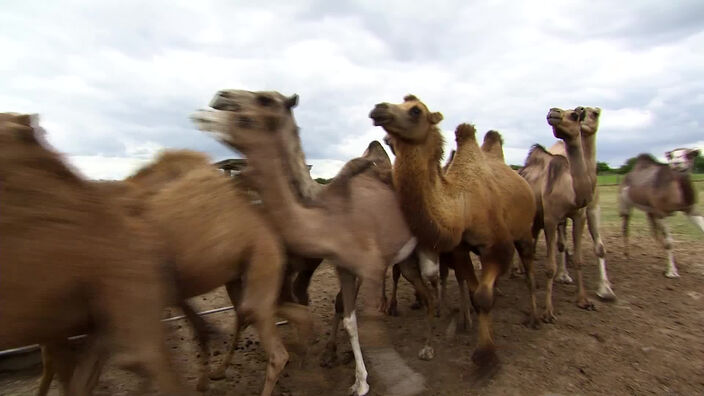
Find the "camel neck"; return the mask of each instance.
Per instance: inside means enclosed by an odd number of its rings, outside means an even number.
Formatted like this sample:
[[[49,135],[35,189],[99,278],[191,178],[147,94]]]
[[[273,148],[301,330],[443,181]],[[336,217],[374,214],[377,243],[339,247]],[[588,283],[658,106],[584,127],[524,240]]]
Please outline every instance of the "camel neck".
[[[595,183],[592,182],[591,176],[587,170],[581,139],[576,139],[569,141],[565,141],[565,147],[567,156],[570,166],[570,174],[571,174],[576,203],[577,207],[582,207],[588,203],[593,195]]]
[[[589,136],[582,135],[582,139],[581,139],[584,156],[584,160],[587,171],[591,176],[594,180],[592,181],[596,182],[596,133]]]
[[[455,206],[446,199],[445,185],[440,165],[442,154],[442,136],[438,130],[431,134],[425,144],[413,144],[399,140],[396,144],[396,157],[393,170],[394,183],[397,191],[402,210],[414,235],[418,238],[420,243],[428,248],[441,251],[451,248],[459,242],[457,233],[452,232],[451,216],[455,211]]]
[[[303,151],[298,127],[292,117],[292,123],[284,130],[280,136],[285,138],[281,143],[282,148],[283,160],[287,167],[288,177],[293,187],[296,194],[303,200],[312,200],[322,191],[323,187],[312,178],[306,162],[305,155]]]

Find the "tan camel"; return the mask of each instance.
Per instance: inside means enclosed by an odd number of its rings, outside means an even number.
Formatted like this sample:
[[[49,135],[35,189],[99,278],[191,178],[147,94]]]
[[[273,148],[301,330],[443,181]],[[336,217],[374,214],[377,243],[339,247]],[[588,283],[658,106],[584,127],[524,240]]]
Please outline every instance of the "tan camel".
[[[34,116],[0,113],[0,204],[2,211],[0,218],[0,278],[2,282],[0,289],[0,349],[38,343],[59,342],[88,328],[92,329],[87,355],[76,362],[77,367],[64,388],[68,395],[90,395],[96,373],[109,352],[116,353],[120,364],[136,371],[155,381],[162,392],[171,395],[185,393],[168,360],[159,317],[169,286],[158,239],[143,222],[123,216],[114,203],[91,184],[75,174],[43,140],[43,132]],[[56,369],[63,374],[66,367],[60,358]]]
[[[597,177],[596,162],[596,133],[598,129],[601,112],[601,108],[585,107],[586,114],[580,129],[585,164],[593,186],[594,195],[587,207],[586,212],[588,229],[594,245],[594,252],[597,258],[600,278],[599,285],[596,292],[597,296],[604,300],[612,300],[616,297],[611,287],[611,283],[608,279],[606,268],[606,249],[599,232],[600,214],[599,195],[596,186]],[[560,255],[556,277],[557,282],[569,283],[573,282],[566,268],[568,253],[565,246],[566,236],[566,222],[558,226],[558,251]],[[567,156],[564,141],[557,141],[548,151],[553,154]]]
[[[121,201],[130,214],[148,220],[165,243],[169,261],[174,265],[178,294],[172,299],[173,303],[208,292],[226,283],[227,292],[236,310],[235,329],[232,342],[236,343],[239,330],[249,323],[253,323],[257,329],[262,345],[270,356],[262,395],[270,395],[278,377],[288,360],[288,355],[276,331],[274,317],[277,313],[296,323],[301,334],[309,334],[311,322],[305,307],[287,304],[276,307],[284,270],[280,241],[260,213],[250,205],[245,195],[211,165],[208,157],[196,152],[181,150],[162,153],[154,163],[143,168],[123,182],[103,183],[102,188]],[[207,371],[209,352],[201,318],[191,311],[186,311],[188,318],[195,323],[201,351],[201,373],[198,383],[198,390],[207,390]]]
[[[533,146],[520,173],[529,183],[533,189],[538,205],[533,231],[536,240],[540,229],[544,229],[548,256],[546,268],[547,281],[546,294],[546,305],[543,321],[552,322],[556,319],[552,303],[552,291],[556,268],[557,232],[558,225],[570,217],[573,222],[574,263],[578,274],[578,306],[585,309],[593,309],[594,305],[587,297],[583,286],[581,264],[581,237],[585,221],[585,209],[594,195],[595,183],[591,181],[591,175],[587,172],[580,134],[580,125],[587,113],[580,107],[574,110],[550,109],[546,120],[552,126],[554,136],[564,141],[567,149],[567,157],[551,154],[538,144]]]
[[[632,208],[636,207],[646,212],[654,238],[660,243],[667,252],[668,260],[665,276],[669,278],[678,278],[679,274],[676,266],[672,249],[672,238],[663,218],[670,216],[679,211],[683,212],[704,233],[704,218],[696,209],[697,198],[696,189],[693,185],[690,176],[695,159],[699,154],[699,150],[679,149],[666,153],[668,160],[673,161],[670,166],[657,162],[652,156],[646,154],[640,154],[633,168],[625,177],[621,184],[619,191],[619,212],[622,218],[623,227],[624,249],[627,258],[629,256],[628,235],[628,226]]]
[[[443,137],[437,125],[442,119],[441,113],[432,112],[414,96],[408,95],[401,104],[380,103],[369,113],[375,125],[380,126],[393,137],[396,156],[393,171],[394,184],[398,192],[402,210],[421,246],[440,252],[452,251],[455,271],[462,270],[462,278],[468,279],[479,318],[479,344],[473,356],[474,361],[485,367],[497,362],[494,342],[492,337],[490,311],[494,301],[494,284],[497,277],[509,268],[516,247],[529,275],[527,279],[532,302],[531,322],[537,323],[536,316],[532,256],[531,226],[536,204],[528,184],[506,165],[490,156],[485,156],[476,141],[475,130],[472,125],[462,124],[456,129],[457,151],[446,172],[442,172],[440,163],[443,152]],[[470,249],[478,253],[482,262],[482,277],[480,283],[476,280],[469,256]]]
[[[349,389],[359,395],[368,393],[367,375],[358,338],[355,305],[357,290],[356,277],[378,284],[382,279],[388,267],[408,257],[416,243],[400,211],[394,190],[379,178],[371,150],[364,157],[350,161],[341,172],[348,177],[336,177],[335,182],[319,194],[314,204],[308,204],[295,195],[284,169],[287,150],[279,139],[282,134],[297,134],[297,127],[291,110],[297,103],[297,96],[286,97],[276,92],[257,92],[229,90],[217,93],[210,105],[218,111],[202,111],[193,116],[200,129],[214,133],[219,140],[245,154],[250,164],[251,182],[259,193],[273,222],[291,251],[306,257],[322,257],[330,259],[336,264],[342,289],[342,304],[336,304],[336,311],[344,310],[343,324],[350,337],[356,365],[355,384]],[[422,358],[432,358],[434,352],[430,344],[432,333],[428,331],[425,345],[418,356]],[[333,349],[338,320],[334,320],[328,350]]]

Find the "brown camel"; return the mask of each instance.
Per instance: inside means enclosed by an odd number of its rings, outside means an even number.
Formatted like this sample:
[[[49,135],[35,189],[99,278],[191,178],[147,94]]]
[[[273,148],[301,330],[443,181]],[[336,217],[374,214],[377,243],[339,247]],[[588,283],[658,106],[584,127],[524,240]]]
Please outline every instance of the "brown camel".
[[[679,211],[684,213],[704,233],[704,218],[696,209],[697,198],[696,189],[693,185],[690,176],[695,159],[699,154],[699,150],[683,149],[677,149],[666,153],[667,159],[672,162],[670,166],[658,162],[651,156],[647,154],[640,154],[633,168],[625,177],[621,184],[619,191],[619,211],[622,218],[625,256],[629,257],[628,234],[628,226],[632,208],[636,207],[646,212],[654,238],[663,246],[667,253],[668,259],[665,276],[669,278],[678,278],[679,274],[676,266],[672,249],[672,238],[664,221],[665,217],[670,216]]]
[[[611,287],[611,283],[608,279],[606,268],[606,249],[599,232],[600,213],[599,196],[596,186],[597,177],[596,160],[596,134],[598,130],[601,108],[585,107],[586,114],[580,129],[585,164],[593,186],[594,195],[587,207],[586,212],[588,229],[594,245],[594,252],[597,258],[600,278],[599,285],[596,292],[597,296],[604,300],[612,300],[616,297]],[[556,277],[557,282],[570,283],[574,282],[567,272],[566,265],[568,254],[565,244],[566,238],[566,221],[558,226],[558,251],[560,255]],[[548,151],[553,154],[567,156],[564,141],[557,141]]]
[[[163,152],[154,163],[143,168],[123,182],[102,183],[102,188],[121,201],[130,214],[148,220],[165,243],[169,261],[174,265],[178,294],[170,301],[177,304],[184,299],[205,293],[224,284],[236,310],[235,329],[232,342],[236,343],[240,329],[252,322],[257,329],[262,345],[270,356],[262,395],[270,395],[278,377],[289,357],[275,329],[274,314],[278,313],[297,324],[301,334],[308,334],[312,323],[305,308],[291,304],[286,304],[276,307],[283,275],[283,267],[281,245],[277,237],[260,213],[250,205],[246,197],[234,184],[215,169],[205,155],[187,150]],[[198,390],[206,390],[208,375],[207,370],[209,353],[202,319],[191,310],[185,310],[190,321],[195,324],[201,351],[201,373],[198,383]]]
[[[337,266],[342,292],[342,304],[336,304],[336,313],[344,309],[343,324],[350,337],[356,365],[355,384],[349,389],[359,395],[368,393],[367,374],[358,339],[355,308],[357,289],[356,277],[379,284],[388,267],[408,257],[416,243],[400,211],[394,190],[380,179],[373,154],[378,143],[374,143],[364,157],[350,161],[340,173],[346,177],[337,176],[332,184],[319,194],[313,203],[300,199],[294,191],[284,169],[287,151],[280,139],[283,134],[296,135],[298,130],[291,110],[297,103],[297,96],[286,97],[276,92],[255,92],[236,90],[218,92],[210,105],[218,111],[202,111],[193,116],[200,129],[214,133],[221,142],[244,153],[248,157],[250,179],[261,197],[273,222],[291,251],[306,257],[324,257],[332,260]],[[425,346],[418,355],[422,358],[432,358],[434,353],[429,343],[432,332],[428,331]],[[328,350],[334,352],[334,341],[338,320],[334,320]]]
[[[59,342],[88,328],[92,329],[87,354],[76,362],[77,366],[65,388],[67,395],[90,395],[96,373],[109,352],[117,353],[120,364],[154,379],[162,392],[171,395],[185,393],[170,365],[163,340],[163,330],[159,320],[161,309],[169,288],[168,275],[164,270],[160,244],[150,228],[140,221],[124,216],[111,199],[71,170],[43,140],[43,132],[34,116],[0,113],[0,205],[2,212],[0,219],[0,281],[0,315],[3,323],[0,327],[0,349],[30,344]],[[60,350],[56,369],[63,374],[67,366],[62,363]]]
[[[551,154],[540,145],[533,146],[520,173],[532,186],[538,205],[533,231],[536,240],[541,227],[544,231],[548,255],[548,261],[546,267],[547,282],[546,293],[546,306],[543,318],[546,322],[552,322],[556,319],[552,303],[552,291],[556,268],[557,232],[558,225],[570,217],[573,222],[574,263],[578,274],[578,306],[585,309],[593,309],[594,305],[587,297],[583,286],[581,264],[581,237],[585,221],[585,209],[594,195],[594,184],[586,167],[580,134],[581,123],[586,115],[585,109],[580,107],[574,110],[550,109],[546,119],[552,127],[554,136],[564,141],[567,149],[567,157]]]
[[[516,247],[529,275],[527,279],[532,302],[531,321],[537,324],[532,263],[532,249],[531,226],[535,210],[535,203],[529,185],[504,163],[484,154],[477,143],[474,126],[463,124],[456,129],[457,151],[447,170],[442,172],[440,163],[443,153],[443,137],[437,125],[442,119],[441,113],[431,112],[416,96],[408,95],[401,104],[380,103],[369,113],[375,125],[380,126],[393,138],[396,155],[393,171],[394,184],[398,192],[402,210],[421,246],[440,252],[452,251],[455,271],[461,271],[462,279],[468,279],[479,321],[479,344],[473,356],[474,361],[486,368],[496,362],[495,345],[492,337],[490,311],[494,301],[494,284],[497,277],[509,268]],[[482,262],[482,278],[478,283],[469,256],[469,250],[475,250]]]

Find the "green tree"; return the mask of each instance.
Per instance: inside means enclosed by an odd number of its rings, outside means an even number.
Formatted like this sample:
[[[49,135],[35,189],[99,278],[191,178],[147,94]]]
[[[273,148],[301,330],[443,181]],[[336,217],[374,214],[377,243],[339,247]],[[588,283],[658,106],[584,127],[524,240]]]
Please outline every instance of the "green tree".
[[[511,164],[513,165],[508,165],[514,170],[518,170],[522,168],[522,167],[523,166],[519,165]]]
[[[633,167],[634,166],[636,161],[637,161],[637,157],[632,157],[626,160],[626,161],[617,171],[618,174],[625,174],[629,172]]]
[[[704,157],[700,154],[695,158],[694,163],[693,172],[696,173],[704,173]]]
[[[598,174],[611,172],[612,170],[608,164],[609,163],[603,162],[597,162],[596,165],[596,169]]]
[[[314,180],[320,184],[327,184],[329,183],[331,179],[319,178],[317,178]]]

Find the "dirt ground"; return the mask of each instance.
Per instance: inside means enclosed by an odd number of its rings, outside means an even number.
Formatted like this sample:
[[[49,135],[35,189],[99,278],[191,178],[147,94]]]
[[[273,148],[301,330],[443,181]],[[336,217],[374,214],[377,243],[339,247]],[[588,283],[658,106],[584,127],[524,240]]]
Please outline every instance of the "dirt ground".
[[[608,250],[608,269],[618,300],[611,303],[600,302],[593,293],[597,278],[596,260],[591,251],[591,241],[585,236],[586,285],[597,306],[597,311],[585,311],[576,307],[576,285],[556,285],[554,298],[558,321],[534,331],[521,325],[528,308],[527,293],[523,279],[502,278],[499,284],[504,296],[498,298],[494,311],[494,333],[502,364],[492,378],[478,379],[470,358],[476,341],[475,328],[468,333],[459,332],[452,341],[443,336],[450,320],[448,315],[435,320],[436,358],[428,363],[416,357],[423,343],[424,313],[408,308],[413,300],[413,290],[403,279],[400,286],[399,317],[385,317],[375,312],[379,292],[363,288],[359,317],[361,342],[368,368],[372,395],[543,395],[704,394],[704,287],[704,266],[701,261],[704,242],[687,240],[676,243],[675,248],[681,279],[673,280],[664,278],[665,254],[646,234],[632,236],[632,259],[623,258],[620,238],[615,228],[602,230]],[[302,367],[300,356],[293,355],[276,388],[275,395],[344,395],[354,380],[354,366],[347,337],[342,329],[338,333],[338,366],[331,368],[320,368],[319,363],[331,322],[337,282],[332,266],[324,264],[315,275],[310,291],[316,326],[314,342]],[[212,382],[207,395],[257,395],[264,379],[265,357],[254,334],[248,330],[242,340],[226,379]],[[190,386],[195,387],[197,354],[188,325],[183,321],[170,323],[169,344],[180,369]],[[140,393],[140,381],[134,375],[109,366],[101,379],[96,395],[128,395]],[[20,372],[0,373],[0,395],[30,395],[36,392],[40,370],[39,366]],[[213,360],[218,364],[232,326],[232,311],[206,317],[221,333],[213,336]],[[222,289],[197,299],[198,307],[205,309],[230,305]],[[537,271],[539,307],[543,308],[545,252],[542,241],[539,245]],[[449,281],[448,306],[457,307],[457,286],[451,273]],[[278,327],[288,343],[295,335],[289,325]],[[55,383],[51,394],[59,394]]]

